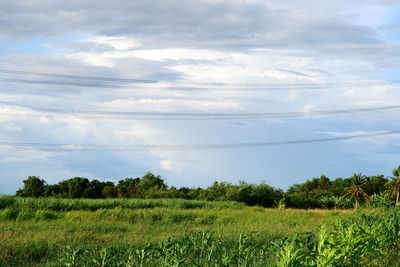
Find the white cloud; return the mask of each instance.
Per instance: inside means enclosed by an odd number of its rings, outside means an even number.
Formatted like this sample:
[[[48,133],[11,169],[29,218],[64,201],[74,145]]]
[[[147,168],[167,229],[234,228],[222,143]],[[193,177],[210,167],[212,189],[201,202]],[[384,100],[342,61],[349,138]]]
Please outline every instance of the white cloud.
[[[169,171],[170,169],[171,171],[172,165],[173,164],[171,160],[161,160],[160,163],[161,167]]]
[[[6,124],[5,127],[6,130],[16,132],[21,132],[22,128],[20,126],[12,124]]]
[[[129,99],[115,99],[111,101],[102,102],[98,103],[92,103],[93,106],[109,108],[113,108],[114,109],[118,108],[119,110],[123,109],[126,111],[156,111],[163,112],[181,110],[198,110],[202,111],[235,110],[240,110],[241,106],[240,102],[232,100],[223,100],[219,101],[207,100],[181,99],[174,99],[166,98],[160,99],[148,98],[144,98],[138,99],[133,98]]]
[[[128,50],[140,47],[140,43],[137,41],[131,38],[125,37],[119,37],[99,36],[94,36],[96,37],[92,37],[85,40],[84,41],[88,42],[92,42],[96,44],[97,45],[106,45],[116,49],[117,50],[125,51]]]
[[[0,82],[1,116],[0,140],[6,141],[83,144],[175,144],[265,141],[307,138],[316,133],[337,136],[397,128],[398,122],[397,111],[390,111],[338,116],[325,116],[301,119],[244,121],[227,122],[223,121],[126,121],[91,120],[74,116],[56,116],[25,117],[29,110],[15,111],[2,105],[18,105],[69,110],[95,110],[159,112],[274,112],[343,109],[397,104],[400,94],[399,85],[379,83],[379,79],[398,79],[399,45],[394,39],[386,39],[388,25],[394,25],[393,15],[399,6],[393,1],[390,6],[388,1],[316,1],[312,0],[230,1],[127,1],[118,5],[108,1],[99,1],[94,10],[92,4],[78,0],[62,1],[18,1],[4,0],[0,12],[1,58],[3,66],[12,69],[106,77],[122,77],[163,81],[179,81],[181,83],[131,84],[127,87],[94,88],[67,86],[12,83]],[[308,160],[313,160],[309,166],[323,165],[329,155],[346,154],[349,147],[338,144],[327,148],[324,155],[312,147],[281,147],[277,149],[230,151],[188,151],[184,152],[150,151],[135,153],[52,153],[34,150],[15,154],[2,154],[3,168],[16,164],[13,168],[26,175],[25,165],[34,170],[49,169],[48,175],[112,175],[116,173],[123,175],[141,174],[150,169],[172,175],[171,181],[192,186],[217,178],[232,179],[248,175],[254,178],[268,174],[278,184],[283,180],[307,175],[313,167],[303,168]],[[376,82],[369,84],[348,83],[344,86],[306,90],[265,91],[261,90],[228,91],[220,85],[202,86],[208,90],[168,90],[174,87],[203,87],[197,83],[231,83],[278,85],[319,83],[326,84],[344,83],[352,80],[370,80]],[[62,81],[69,79],[1,74],[1,77]],[[49,159],[54,166],[39,167]],[[0,189],[5,182],[4,174],[0,174]],[[106,83],[103,81],[79,80],[79,82]],[[396,140],[390,136],[373,140]],[[349,166],[357,160],[346,159]],[[377,154],[370,154],[370,164]],[[353,143],[362,148],[361,140]],[[332,162],[340,162],[342,158],[337,157]],[[367,141],[372,146],[379,141]],[[298,168],[285,168],[297,164]],[[21,160],[28,164],[18,164]]]
[[[154,128],[144,123],[138,123],[136,122],[134,126],[129,126],[129,128],[125,130],[115,130],[114,135],[118,140],[122,140],[122,142],[126,140],[134,140],[140,139],[145,140],[154,140],[157,135],[157,129]],[[130,144],[134,142],[130,141]]]
[[[8,146],[3,146],[1,147],[2,153],[2,157],[0,157],[0,162],[9,163],[14,162],[18,162],[22,163],[27,162],[41,162],[46,161],[50,159],[56,155],[54,152],[44,151],[43,151],[39,149],[27,149],[22,151],[18,151],[18,147]]]

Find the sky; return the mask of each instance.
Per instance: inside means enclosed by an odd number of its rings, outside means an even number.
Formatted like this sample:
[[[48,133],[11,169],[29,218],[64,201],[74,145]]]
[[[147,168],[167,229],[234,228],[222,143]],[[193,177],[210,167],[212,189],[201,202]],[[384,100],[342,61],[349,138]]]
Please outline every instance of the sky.
[[[348,177],[354,173],[390,175],[392,170],[400,164],[400,134],[328,142],[227,149],[164,151],[149,148],[144,151],[51,151],[36,146],[20,150],[3,142],[26,143],[104,145],[172,145],[274,142],[326,138],[400,130],[399,109],[380,111],[304,117],[228,120],[122,120],[73,115],[36,114],[35,108],[115,112],[242,113],[310,112],[314,111],[369,108],[397,105],[400,98],[400,2],[393,0],[346,0],[328,1],[306,0],[213,0],[171,1],[149,0],[144,1],[18,0],[0,0],[0,144],[0,194],[13,194],[29,175],[40,176],[50,184],[76,176],[94,179],[116,181],[128,177],[138,177],[149,171],[161,175],[169,186],[208,186],[214,181],[266,183],[286,190],[291,185],[324,174],[331,178]],[[153,83],[73,79],[61,76],[39,76],[26,73],[7,73],[2,70],[145,80]]]

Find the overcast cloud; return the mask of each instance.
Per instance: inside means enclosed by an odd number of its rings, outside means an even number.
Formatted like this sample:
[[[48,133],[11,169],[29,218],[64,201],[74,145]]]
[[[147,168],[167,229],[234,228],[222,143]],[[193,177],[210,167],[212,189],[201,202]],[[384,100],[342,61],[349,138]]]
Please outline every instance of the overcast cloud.
[[[398,79],[400,50],[400,4],[396,1],[357,1],[276,0],[264,1],[249,0],[181,1],[116,1],[0,0],[0,69],[8,69],[39,72],[152,80],[159,83],[138,84],[122,82],[75,80],[59,77],[41,77],[0,72],[0,142],[31,142],[77,144],[192,144],[262,142],[307,139],[386,130],[399,130],[399,110],[303,118],[226,121],[162,121],[96,120],[77,116],[29,117],[29,107],[40,108],[142,112],[275,112],[344,109],[396,105],[400,96]],[[122,178],[140,176],[149,171],[162,175],[171,186],[206,186],[216,179],[236,182],[240,179],[257,183],[263,180],[274,186],[285,188],[290,185],[323,174],[333,178],[361,171],[369,175],[380,173],[387,174],[400,163],[398,135],[392,137],[273,147],[202,151],[89,152],[58,152],[35,149],[28,151],[11,151],[7,146],[0,147],[0,193],[14,193],[27,175],[38,175],[52,183],[75,176],[117,181]],[[328,85],[305,90],[289,86],[323,84]],[[293,90],[263,90],[274,86]],[[255,90],[250,84],[265,84]],[[80,82],[81,86],[65,84]]]

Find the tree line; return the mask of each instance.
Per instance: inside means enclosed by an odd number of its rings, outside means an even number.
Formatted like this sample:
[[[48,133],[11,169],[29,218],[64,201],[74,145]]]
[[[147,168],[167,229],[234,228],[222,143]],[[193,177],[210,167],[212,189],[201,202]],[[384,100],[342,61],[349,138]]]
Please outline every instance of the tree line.
[[[90,198],[96,199],[107,198],[172,198],[193,199],[215,201],[233,201],[242,202],[248,205],[259,205],[265,207],[317,208],[342,208],[357,207],[362,204],[377,203],[382,206],[398,205],[400,201],[400,166],[393,170],[393,177],[385,177],[384,175],[366,176],[359,173],[347,178],[338,178],[331,180],[324,175],[310,179],[303,183],[292,185],[286,192],[278,188],[273,187],[263,182],[259,184],[251,184],[241,181],[237,184],[216,181],[206,188],[199,187],[195,188],[183,187],[177,188],[173,186],[169,187],[161,177],[149,172],[142,177],[122,179],[116,183],[109,181],[90,180],[82,177],[76,177],[62,181],[56,184],[47,184],[46,181],[36,176],[30,176],[23,182],[24,186],[16,192],[16,196],[25,197]]]

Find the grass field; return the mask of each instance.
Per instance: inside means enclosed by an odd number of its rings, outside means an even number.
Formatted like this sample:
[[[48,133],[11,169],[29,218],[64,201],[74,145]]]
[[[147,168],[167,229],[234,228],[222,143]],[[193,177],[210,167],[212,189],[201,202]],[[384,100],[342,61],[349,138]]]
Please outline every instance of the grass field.
[[[335,210],[289,210],[267,209],[259,207],[247,207],[239,203],[178,200],[106,200],[24,199],[9,197],[0,197],[0,266],[144,266],[197,266],[209,265],[216,266],[258,266],[273,265],[276,260],[280,246],[272,243],[280,243],[297,236],[307,236],[307,232],[318,233],[322,225],[330,225],[356,217],[358,213],[369,213],[373,211]]]

